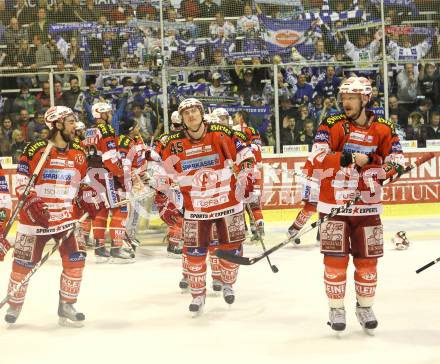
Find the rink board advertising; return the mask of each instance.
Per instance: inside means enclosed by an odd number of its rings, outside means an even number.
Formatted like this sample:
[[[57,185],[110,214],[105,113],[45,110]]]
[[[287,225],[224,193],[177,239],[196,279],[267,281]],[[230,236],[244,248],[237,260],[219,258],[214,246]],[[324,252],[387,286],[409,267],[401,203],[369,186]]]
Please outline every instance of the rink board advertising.
[[[300,207],[301,203],[302,189],[302,183],[301,178],[288,173],[294,169],[300,171],[306,160],[305,156],[298,157],[290,156],[274,155],[273,157],[263,158],[263,182],[262,203],[264,209],[293,208]],[[383,202],[386,204],[396,204],[431,203],[440,201],[440,152],[435,152],[435,157],[410,173],[403,175],[398,181],[383,187]],[[15,169],[6,169],[5,172],[14,203],[16,202],[15,189],[16,185],[15,180]],[[412,163],[426,151],[419,152],[408,152],[404,154],[408,163]]]

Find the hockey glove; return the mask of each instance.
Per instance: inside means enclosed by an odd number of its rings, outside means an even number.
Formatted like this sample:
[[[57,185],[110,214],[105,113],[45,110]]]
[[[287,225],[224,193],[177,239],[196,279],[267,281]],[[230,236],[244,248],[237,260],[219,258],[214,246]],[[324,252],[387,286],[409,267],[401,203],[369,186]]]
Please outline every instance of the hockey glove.
[[[50,213],[49,212],[46,205],[40,197],[38,197],[35,191],[31,191],[24,203],[23,207],[21,211],[22,212],[21,216],[24,220],[24,223],[35,226],[40,226],[47,229],[49,226]]]
[[[0,225],[0,261],[3,261],[5,256],[9,250],[11,246],[7,239],[4,237],[3,236],[3,229]]]
[[[105,203],[102,199],[98,194],[95,189],[90,186],[86,185],[82,185],[78,191],[78,195],[76,199],[76,203],[79,208],[86,213],[88,213],[89,217],[93,220],[101,210],[106,209]]]
[[[161,193],[157,193],[155,199],[156,204],[161,218],[168,226],[172,226],[177,225],[182,223],[182,215],[181,213],[172,202],[170,202],[168,198],[165,194]]]

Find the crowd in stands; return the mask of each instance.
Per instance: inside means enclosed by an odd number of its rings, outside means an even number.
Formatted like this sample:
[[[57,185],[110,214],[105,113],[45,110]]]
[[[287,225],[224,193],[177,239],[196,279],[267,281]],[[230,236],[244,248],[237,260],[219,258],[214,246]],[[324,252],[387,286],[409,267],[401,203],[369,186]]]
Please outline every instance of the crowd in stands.
[[[373,83],[372,111],[382,114],[385,106],[381,26],[359,28],[359,14],[366,21],[380,20],[380,9],[376,0],[293,0],[271,4],[267,1],[231,0],[196,0],[164,1],[165,37],[162,53],[159,26],[159,10],[153,2],[125,2],[112,6],[97,6],[93,0],[55,0],[51,6],[47,0],[40,0],[32,7],[24,0],[15,0],[0,11],[0,88],[0,156],[18,155],[28,141],[38,138],[47,138],[49,134],[43,120],[44,113],[50,105],[50,87],[48,71],[52,70],[55,104],[70,106],[87,126],[91,125],[90,106],[97,101],[106,101],[114,104],[115,112],[139,121],[144,139],[148,142],[164,130],[161,67],[166,67],[168,82],[168,106],[170,114],[183,98],[190,95],[203,98],[207,104],[246,106],[248,113],[236,117],[243,117],[260,131],[264,144],[275,146],[275,113],[279,114],[281,133],[281,145],[312,144],[315,130],[326,115],[340,111],[337,96],[340,81],[354,73],[369,78]],[[397,1],[387,1],[386,16],[387,25],[386,48],[388,64],[388,99],[389,117],[395,123],[401,139],[416,140],[421,148],[430,139],[440,139],[440,60],[438,28],[438,12],[440,1]],[[290,19],[309,26],[304,29],[300,44],[276,52],[265,42],[270,19]],[[405,19],[424,19],[420,12],[431,10],[429,21],[421,27],[411,26],[399,27]],[[275,78],[278,84],[279,110],[274,109]],[[305,14],[312,14],[310,23],[306,23]],[[278,73],[274,74],[272,64],[278,64]],[[329,13],[339,15],[326,21]]]

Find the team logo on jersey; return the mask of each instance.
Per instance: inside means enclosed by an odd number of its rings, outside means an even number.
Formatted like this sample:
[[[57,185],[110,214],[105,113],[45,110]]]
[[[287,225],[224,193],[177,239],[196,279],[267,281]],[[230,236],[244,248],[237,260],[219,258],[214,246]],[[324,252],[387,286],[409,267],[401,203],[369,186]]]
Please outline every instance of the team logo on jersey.
[[[27,144],[27,145],[24,151],[24,154],[30,158],[32,158],[38,150],[46,146],[47,144],[47,142],[43,141],[38,141],[36,142]]]
[[[116,143],[113,141],[108,141],[106,144],[109,149],[115,149],[116,147]]]
[[[76,163],[80,165],[84,164],[85,162],[85,156],[82,154],[76,154],[74,158]]]
[[[317,132],[315,136],[315,142],[328,142],[329,140],[329,132],[325,130],[321,130]]]
[[[207,208],[215,206],[221,205],[228,202],[229,198],[227,194],[223,194],[216,197],[204,199],[194,199],[193,202],[193,206],[199,208]]]
[[[66,166],[66,160],[62,159],[51,159],[50,162],[50,166],[58,166],[62,167]]]
[[[229,136],[231,136],[233,132],[231,129],[224,125],[213,123],[214,124],[209,124],[209,131],[218,132],[222,132]]]
[[[214,154],[202,157],[186,160],[182,161],[181,163],[182,167],[182,171],[186,171],[197,170],[202,168],[211,167],[218,165],[219,165],[220,160],[219,159],[219,155],[216,153]]]
[[[5,177],[4,176],[0,176],[0,192],[7,192],[5,193],[9,192],[8,187],[8,185]]]
[[[338,115],[333,115],[326,118],[323,123],[329,125],[327,126],[332,126],[336,124],[337,122],[341,120],[345,120],[346,118],[345,114],[336,114]]]

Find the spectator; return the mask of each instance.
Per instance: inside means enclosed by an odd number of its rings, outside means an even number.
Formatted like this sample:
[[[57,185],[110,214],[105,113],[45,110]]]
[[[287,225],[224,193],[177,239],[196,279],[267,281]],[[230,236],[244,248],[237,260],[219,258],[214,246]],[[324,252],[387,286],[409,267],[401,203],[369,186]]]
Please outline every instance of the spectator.
[[[397,135],[398,135],[400,140],[406,140],[405,130],[403,129],[399,120],[399,117],[397,113],[392,113],[388,115],[390,120],[394,125],[396,130]]]
[[[248,68],[244,70],[244,74],[243,79],[238,81],[238,95],[242,98],[245,105],[249,105],[251,96],[255,94],[261,94],[261,82],[259,85],[254,78],[254,75],[252,69]]]
[[[46,126],[40,128],[39,137],[39,139],[46,141],[48,140],[50,135],[50,131],[48,127]]]
[[[250,4],[246,4],[243,9],[244,15],[240,17],[237,21],[237,30],[239,33],[258,32],[260,28],[259,24],[259,20],[257,16],[252,14],[252,8]]]
[[[229,93],[226,86],[221,84],[221,74],[217,72],[215,72],[212,76],[212,80],[208,90],[209,90],[209,96],[221,97],[222,96],[228,96]]]
[[[303,103],[307,104],[312,101],[314,91],[312,86],[310,84],[306,83],[306,76],[303,74],[299,74],[298,76],[297,85],[296,83],[297,90],[294,95],[294,101],[298,104],[303,104]]]
[[[42,91],[39,92],[35,97],[36,100],[39,105],[38,105],[37,109],[43,112],[45,112],[50,106],[50,86],[49,82],[43,82],[42,87]]]
[[[51,64],[56,64],[57,59],[59,59],[63,57],[57,46],[55,39],[50,38],[46,45],[49,50],[51,54]]]
[[[426,65],[422,62],[419,66],[419,73],[418,77],[420,89],[420,93],[431,100],[434,104],[440,102],[440,77],[438,72],[434,63],[427,63]]]
[[[439,128],[440,120],[440,112],[436,111],[434,111],[433,113],[432,111],[430,123],[426,128],[426,140],[430,140],[435,139],[437,140],[440,139],[440,126]]]
[[[53,2],[53,8],[51,12],[49,14],[49,18],[52,23],[63,23],[70,22],[72,21],[72,17],[73,13],[71,8],[70,10],[69,7],[64,5],[64,0],[58,0]]]
[[[279,103],[280,107],[279,110],[279,114],[280,120],[284,120],[287,116],[289,117],[293,117],[295,118],[298,114],[297,108],[293,105],[292,101],[288,94],[284,94],[279,97]]]
[[[298,140],[299,143],[308,145],[308,150],[311,151],[314,140],[315,135],[314,126],[314,121],[310,119],[307,119],[304,124],[304,128],[303,129],[300,133]]]
[[[205,18],[214,18],[217,12],[218,14],[219,10],[219,6],[211,0],[206,0],[200,4],[200,17]]]
[[[275,148],[276,146],[276,138],[273,132],[273,127],[271,123],[270,122],[264,134],[261,134],[261,136],[262,142],[264,146],[271,146]]]
[[[82,6],[80,10],[79,14],[78,14],[82,22],[90,22],[97,21],[100,15],[101,15],[99,11],[95,8],[94,0],[87,0],[86,2],[86,6]]]
[[[209,31],[210,35],[214,38],[231,38],[234,36],[235,32],[235,28],[233,24],[228,21],[225,21],[223,13],[219,12],[215,15],[216,20],[211,23],[209,27]]]
[[[39,34],[34,34],[33,38],[33,42],[35,54],[35,62],[37,67],[40,68],[51,65],[52,63],[52,56],[50,51],[47,47],[46,45],[41,43],[41,39]],[[39,78],[40,83],[48,80],[48,76],[44,75],[38,75],[38,80]]]
[[[54,92],[55,104],[57,105],[61,105],[62,101],[61,102],[63,95],[63,86],[60,81],[56,81],[55,83],[54,81]]]
[[[416,61],[421,59],[428,53],[431,48],[432,44],[432,37],[428,36],[424,41],[420,43],[415,46],[411,46],[411,43],[409,39],[409,36],[405,34],[406,35],[401,35],[400,40],[402,45],[400,46],[393,40],[389,41],[388,46],[388,52],[394,60],[412,60]]]
[[[412,110],[413,111],[419,112],[422,115],[423,119],[427,121],[430,120],[429,114],[430,114],[432,107],[432,102],[429,98],[427,99],[419,99],[421,100],[417,103],[419,104],[417,108]]]
[[[196,0],[182,0],[180,6],[180,12],[183,17],[188,20],[190,19],[197,18],[200,16],[200,6],[198,1]]]
[[[405,104],[406,109],[409,111],[414,109],[417,98],[418,84],[418,80],[415,74],[414,69],[414,64],[407,63],[404,65],[404,69],[399,72],[396,79],[397,81],[397,96],[400,104]]]
[[[0,88],[0,116],[2,115],[6,115],[12,113],[12,108],[14,100],[14,98],[10,98],[3,95],[5,94],[2,95],[2,91]]]
[[[40,132],[42,128],[46,126],[44,119],[44,112],[37,112],[34,117],[34,120],[29,121],[29,125],[30,137],[31,140],[36,140],[40,138]]]
[[[91,105],[92,105],[98,102],[101,95],[101,93],[97,88],[95,83],[91,83],[89,86],[88,90],[84,92],[86,102]]]
[[[12,142],[12,131],[14,130],[14,126],[10,117],[9,116],[5,116],[0,124],[0,132],[1,132],[3,136],[7,138],[9,142]]]
[[[13,8],[9,15],[9,18],[15,17],[18,21],[20,26],[24,25],[25,24],[30,24],[33,20],[35,18],[33,10],[27,6],[27,4],[25,0],[16,0],[16,3]]]
[[[84,98],[84,96],[79,86],[79,82],[78,77],[74,76],[72,76],[70,80],[70,90],[64,92],[62,97],[61,104],[70,108],[73,110],[78,110],[82,109],[82,102]],[[80,95],[82,95],[83,96],[81,98]]]
[[[24,138],[23,134],[21,130],[15,129],[12,133],[12,138],[11,153],[13,160],[14,163],[18,163],[19,157],[23,154],[25,147],[27,143]]]
[[[153,112],[147,105],[143,111],[142,105],[137,103],[133,103],[132,108],[133,118],[140,127],[140,133],[143,139],[146,143],[151,140],[152,137],[156,137],[159,134],[158,129],[159,123],[157,117]]]
[[[38,110],[39,106],[38,102],[36,100],[34,95],[33,95],[29,92],[29,88],[25,85],[23,85],[20,90],[19,94],[15,99],[12,107],[12,111],[16,113],[19,113],[21,109],[26,109],[28,113],[29,114],[33,114]]]
[[[283,125],[282,129],[281,130],[281,148],[285,145],[293,145],[295,144],[297,140],[299,135],[297,134],[296,127],[296,122],[294,117],[290,116],[285,116],[282,121]]]
[[[418,146],[421,147],[425,145],[426,138],[422,138],[425,136],[423,132],[424,125],[425,123],[422,114],[416,112],[412,112],[408,117],[407,127],[405,129],[405,134],[406,140],[418,140]]]
[[[376,38],[369,44],[370,40],[367,34],[361,33],[357,39],[358,46],[355,46],[349,39],[346,35],[346,42],[344,46],[345,51],[349,58],[356,63],[357,66],[362,66],[376,60],[380,49],[381,32],[376,32],[374,37]]]
[[[327,66],[325,78],[319,81],[315,89],[317,94],[323,97],[336,97],[338,93],[339,86],[341,81],[335,74],[335,70],[334,66]]]
[[[20,69],[26,69],[30,68],[35,69],[36,65],[35,53],[29,46],[28,39],[20,39],[20,45],[18,51],[14,53],[12,65]],[[18,87],[25,85],[30,88],[32,85],[32,78],[28,77],[17,77],[16,81]]]
[[[4,35],[5,41],[8,47],[9,54],[13,54],[17,50],[22,39],[28,39],[28,33],[26,28],[20,28],[18,20],[13,16],[10,20],[9,26],[7,27]]]
[[[402,127],[406,127],[407,123],[408,115],[409,113],[404,109],[399,106],[398,100],[397,96],[391,94],[388,98],[389,111],[389,115],[393,114],[393,113],[398,115],[398,119]]]
[[[309,59],[309,60],[316,61],[333,62],[334,60],[334,56],[325,52],[325,44],[323,40],[319,39],[314,43],[315,50],[314,52]]]
[[[16,122],[16,130],[20,130],[25,141],[28,142],[32,140],[34,129],[34,123],[31,123],[30,115],[26,109],[21,109],[18,115]]]
[[[80,48],[78,44],[78,41],[76,37],[72,37],[70,40],[69,47],[67,53],[67,62],[70,64],[81,64],[81,59]]]
[[[46,10],[43,8],[39,8],[41,9],[38,9],[37,17],[37,21],[31,25],[29,29],[29,34],[31,38],[35,35],[39,35],[42,43],[46,43],[48,41],[49,29],[49,24],[47,20],[46,14]]]
[[[60,82],[63,87],[70,82],[70,74],[63,72],[66,72],[64,59],[61,57],[56,60],[56,66],[57,66],[54,71],[56,72],[54,75],[54,82]]]

